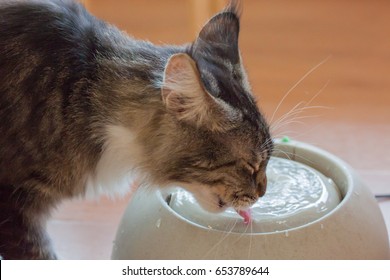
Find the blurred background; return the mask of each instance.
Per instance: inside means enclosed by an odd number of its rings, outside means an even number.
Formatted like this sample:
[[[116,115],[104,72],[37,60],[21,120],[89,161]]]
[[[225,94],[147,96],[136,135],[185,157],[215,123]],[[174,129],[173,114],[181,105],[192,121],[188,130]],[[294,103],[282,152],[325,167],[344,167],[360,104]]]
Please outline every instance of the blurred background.
[[[259,106],[270,122],[275,137],[288,136],[293,139],[310,143],[337,155],[352,166],[375,194],[390,194],[390,16],[390,1],[384,0],[371,1],[367,0],[292,1],[284,0],[242,0],[243,11],[241,20],[240,49]],[[193,41],[207,18],[226,4],[224,0],[116,0],[85,0],[84,4],[91,13],[115,25],[138,39],[148,40],[156,44],[181,44]],[[116,228],[129,198],[128,196],[113,202],[104,198],[96,202],[75,201],[65,202],[56,212],[48,226],[55,246],[60,258],[73,259],[109,259]],[[390,225],[390,200],[378,199],[379,203],[388,225]],[[360,210],[364,212],[364,204]]]

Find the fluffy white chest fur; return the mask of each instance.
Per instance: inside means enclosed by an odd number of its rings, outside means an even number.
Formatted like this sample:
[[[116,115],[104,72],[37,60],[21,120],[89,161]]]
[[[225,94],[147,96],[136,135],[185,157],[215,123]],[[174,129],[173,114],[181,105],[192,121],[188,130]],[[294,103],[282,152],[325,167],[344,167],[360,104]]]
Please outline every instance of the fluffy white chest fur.
[[[111,125],[107,127],[107,136],[105,142],[104,149],[100,159],[94,171],[88,177],[86,187],[86,198],[94,198],[101,195],[104,195],[112,197],[120,195],[123,195],[128,192],[136,177],[137,172],[136,167],[141,160],[141,147],[136,143],[134,134],[128,129],[124,127],[115,125]]]

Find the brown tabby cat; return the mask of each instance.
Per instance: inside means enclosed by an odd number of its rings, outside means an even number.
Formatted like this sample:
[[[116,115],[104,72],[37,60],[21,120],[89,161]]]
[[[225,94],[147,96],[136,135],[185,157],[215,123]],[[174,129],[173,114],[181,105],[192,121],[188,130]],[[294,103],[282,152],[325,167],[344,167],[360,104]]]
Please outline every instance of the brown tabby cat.
[[[56,259],[45,231],[45,224],[51,210],[63,199],[90,194],[114,194],[127,192],[129,186],[128,177],[135,174],[148,184],[163,187],[173,184],[179,184],[194,194],[205,209],[216,212],[232,206],[238,211],[250,207],[266,190],[265,169],[273,147],[268,125],[256,105],[242,63],[238,46],[239,20],[236,1],[232,2],[226,9],[212,18],[203,28],[194,43],[181,46],[158,46],[131,38],[114,27],[90,15],[80,4],[68,0],[2,1],[0,5],[0,253],[5,259]]]

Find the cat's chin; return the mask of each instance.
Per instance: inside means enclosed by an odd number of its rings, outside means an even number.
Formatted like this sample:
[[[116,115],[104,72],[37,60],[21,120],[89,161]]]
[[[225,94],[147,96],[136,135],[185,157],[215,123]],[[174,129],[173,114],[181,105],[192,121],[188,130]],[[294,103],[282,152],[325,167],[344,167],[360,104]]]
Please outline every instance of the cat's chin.
[[[182,185],[182,187],[191,193],[194,197],[200,206],[206,211],[212,213],[220,213],[226,210],[229,206],[225,203],[221,204],[221,200],[218,195],[212,192],[208,186],[195,185]]]
[[[225,206],[221,207],[216,203],[215,205],[205,204],[203,204],[197,200],[199,204],[202,208],[208,212],[217,214],[218,213],[224,212],[228,207]]]
[[[207,195],[202,194],[192,193],[194,196],[196,200],[201,207],[208,212],[213,213],[220,213],[224,211],[227,207],[223,206],[222,208],[218,203],[218,199],[211,199],[211,197]]]

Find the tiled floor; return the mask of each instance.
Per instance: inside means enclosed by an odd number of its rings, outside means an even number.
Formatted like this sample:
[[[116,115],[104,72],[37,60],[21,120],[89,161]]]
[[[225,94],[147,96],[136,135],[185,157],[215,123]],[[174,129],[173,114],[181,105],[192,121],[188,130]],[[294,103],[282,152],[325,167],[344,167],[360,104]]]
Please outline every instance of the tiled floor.
[[[300,102],[308,102],[320,91],[322,92],[308,105],[322,107],[304,109],[295,121],[291,117],[275,132],[275,136],[288,135],[292,138],[310,143],[335,154],[350,164],[361,176],[374,194],[390,194],[390,72],[390,37],[388,33],[390,26],[390,1],[308,1],[265,1],[245,0],[241,31],[241,49],[258,102],[270,120],[279,102],[284,99],[274,118],[273,123]],[[86,202],[80,201],[64,203],[49,222],[48,227],[60,257],[68,259],[106,259],[110,257],[111,246],[120,217],[126,205],[126,200],[114,201],[103,199],[99,202]],[[139,37],[159,43],[163,42],[182,43],[192,39],[189,7],[172,0],[165,0],[163,6],[158,6],[159,1],[117,1],[117,13],[112,3],[109,10],[104,5],[105,1],[91,0],[91,10]],[[382,199],[377,201],[390,229],[390,199]],[[295,83],[327,57],[328,59],[295,87]],[[283,98],[291,88],[289,95]]]

